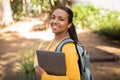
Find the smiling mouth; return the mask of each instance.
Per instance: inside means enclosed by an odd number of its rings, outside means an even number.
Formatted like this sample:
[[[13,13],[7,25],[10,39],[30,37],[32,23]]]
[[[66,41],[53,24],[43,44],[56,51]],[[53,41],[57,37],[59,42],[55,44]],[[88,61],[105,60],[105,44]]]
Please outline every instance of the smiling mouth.
[[[51,28],[53,32],[56,32],[57,31],[59,27],[54,25],[51,25]]]
[[[59,28],[59,26],[57,25],[51,25],[52,28],[55,29]]]
[[[52,26],[52,28],[58,28],[58,26]]]

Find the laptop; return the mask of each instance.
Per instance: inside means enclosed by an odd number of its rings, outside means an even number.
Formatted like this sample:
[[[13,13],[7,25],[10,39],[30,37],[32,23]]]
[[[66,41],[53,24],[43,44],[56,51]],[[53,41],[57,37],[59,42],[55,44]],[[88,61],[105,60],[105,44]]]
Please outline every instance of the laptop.
[[[38,63],[48,74],[53,75],[62,76],[66,75],[66,69],[65,58],[65,54],[62,52],[47,51],[43,50],[36,50],[37,57]]]

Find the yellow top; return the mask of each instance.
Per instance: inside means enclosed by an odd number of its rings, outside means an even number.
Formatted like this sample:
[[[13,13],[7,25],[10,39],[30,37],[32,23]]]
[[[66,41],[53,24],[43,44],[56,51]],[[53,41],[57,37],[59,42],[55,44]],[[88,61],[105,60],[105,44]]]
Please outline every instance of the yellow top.
[[[78,58],[79,58],[76,51],[75,46],[75,44],[73,43],[68,43],[64,45],[62,49],[62,53],[63,51],[65,53],[66,63],[66,76],[62,76],[50,75],[45,72],[43,74],[41,80],[81,80],[80,77],[80,73],[78,63]],[[55,46],[48,50],[54,51],[55,51],[55,50],[57,46],[60,42],[58,44],[54,45]],[[48,47],[50,46],[52,42],[51,42]]]

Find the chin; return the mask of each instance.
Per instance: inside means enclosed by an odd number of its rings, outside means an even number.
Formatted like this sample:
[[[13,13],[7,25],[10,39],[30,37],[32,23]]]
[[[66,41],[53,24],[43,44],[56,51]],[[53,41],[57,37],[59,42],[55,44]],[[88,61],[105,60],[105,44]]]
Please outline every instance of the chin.
[[[53,30],[52,31],[53,33],[57,33],[57,31]]]
[[[58,34],[60,32],[57,32],[53,31],[54,34]]]
[[[55,34],[57,34],[57,32],[52,32]]]

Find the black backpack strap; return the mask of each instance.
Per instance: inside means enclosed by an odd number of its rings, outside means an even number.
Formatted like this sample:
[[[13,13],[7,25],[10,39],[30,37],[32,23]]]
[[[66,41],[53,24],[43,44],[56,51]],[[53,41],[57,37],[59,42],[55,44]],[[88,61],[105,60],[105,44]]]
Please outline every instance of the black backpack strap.
[[[67,38],[67,39],[62,40],[60,44],[57,46],[56,51],[61,52],[59,51],[63,51],[62,50],[63,45],[67,43],[71,42],[75,43],[74,42],[71,38]]]

